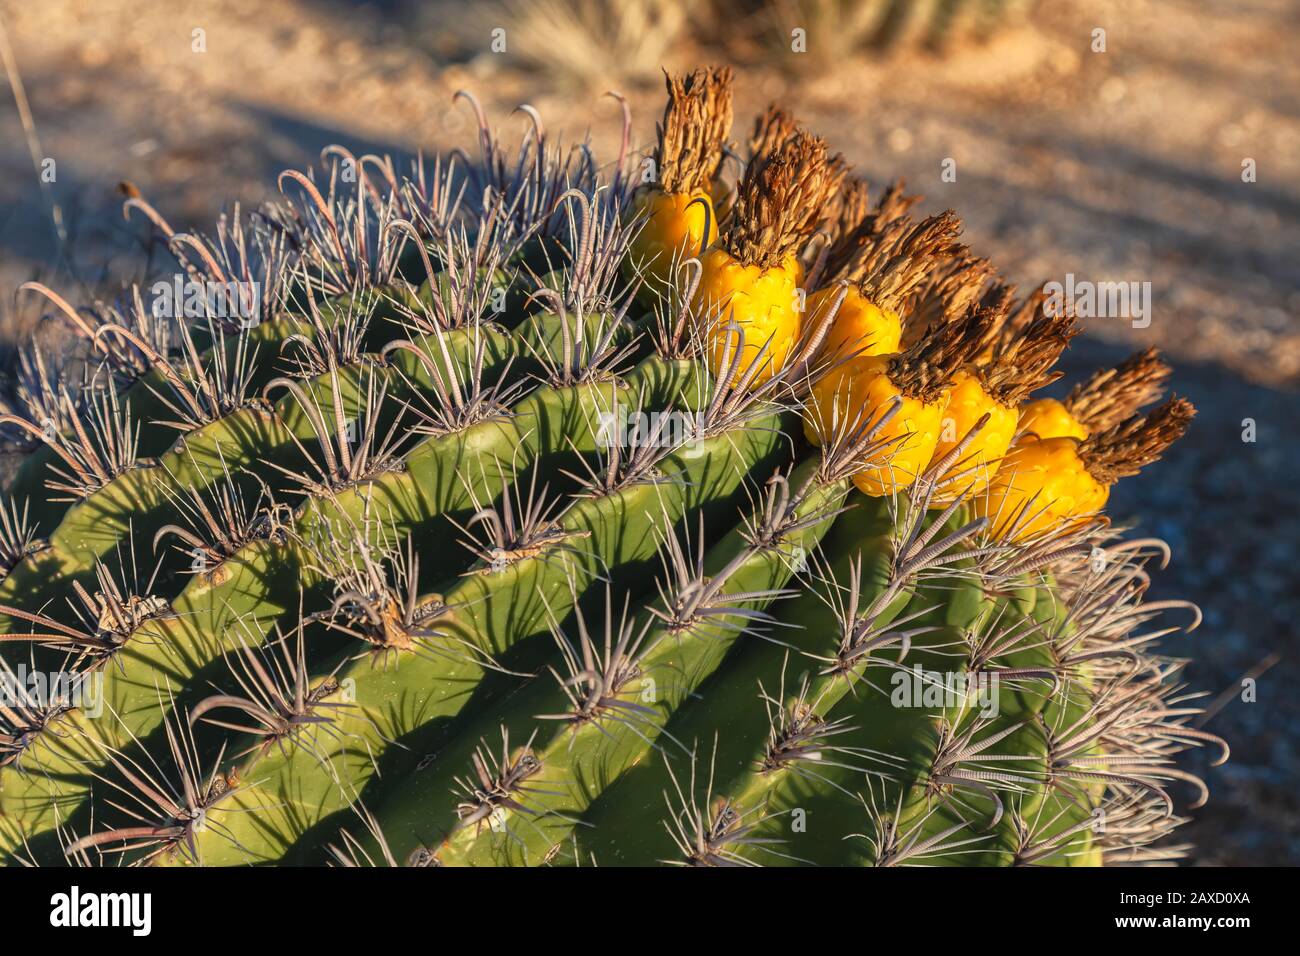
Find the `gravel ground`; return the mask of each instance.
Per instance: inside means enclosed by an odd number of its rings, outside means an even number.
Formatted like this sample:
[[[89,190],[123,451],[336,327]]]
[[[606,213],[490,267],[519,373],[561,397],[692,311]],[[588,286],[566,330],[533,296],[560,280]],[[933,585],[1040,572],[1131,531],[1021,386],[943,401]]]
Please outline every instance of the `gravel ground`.
[[[875,183],[903,174],[931,212],[950,206],[963,213],[971,243],[1016,281],[1150,282],[1150,323],[1140,329],[1124,318],[1095,318],[1070,355],[1071,372],[1082,373],[1152,342],[1165,348],[1176,365],[1175,386],[1201,408],[1194,427],[1169,460],[1120,486],[1110,507],[1114,516],[1170,541],[1176,559],[1155,583],[1156,597],[1191,597],[1205,609],[1205,626],[1167,649],[1193,657],[1190,684],[1230,700],[1207,725],[1232,741],[1231,763],[1206,772],[1214,796],[1187,829],[1201,863],[1299,864],[1300,696],[1293,695],[1300,596],[1294,480],[1300,461],[1292,424],[1300,417],[1300,111],[1299,8],[1288,0],[1101,0],[1042,6],[1035,22],[941,59],[911,52],[798,77],[766,67],[741,70],[738,116],[749,116],[773,98],[785,101]],[[377,7],[288,0],[170,0],[165,17],[151,0],[0,0],[0,6],[32,105],[42,156],[57,161],[51,193],[66,218],[75,273],[50,278],[60,288],[88,295],[103,274],[131,276],[140,232],[121,221],[114,185],[133,181],[179,227],[209,224],[223,201],[254,202],[272,195],[278,170],[311,163],[328,142],[394,155],[470,143],[467,117],[450,102],[456,88],[474,89],[497,120],[525,100],[574,139],[590,130],[598,149],[615,148],[618,109],[597,90],[577,92],[474,48],[442,3],[413,20],[396,19]],[[45,197],[37,188],[26,136],[11,106],[0,106],[0,310],[0,340],[25,336],[31,309],[13,308],[9,289],[58,260]],[[641,136],[648,138],[662,102],[657,83],[625,85]],[[1238,700],[1240,678],[1265,666],[1254,705]],[[194,28],[205,30],[206,53],[191,52]],[[1090,49],[1096,27],[1106,29],[1106,52]],[[1257,426],[1255,442],[1241,440],[1246,418]],[[1247,160],[1254,160],[1255,182],[1241,178]],[[956,181],[940,178],[948,159]]]

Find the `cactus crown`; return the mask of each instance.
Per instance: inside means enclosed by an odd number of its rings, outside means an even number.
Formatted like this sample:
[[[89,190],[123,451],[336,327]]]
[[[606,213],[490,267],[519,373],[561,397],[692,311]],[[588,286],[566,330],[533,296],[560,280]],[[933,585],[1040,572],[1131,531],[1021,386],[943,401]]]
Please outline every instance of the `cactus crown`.
[[[998,322],[995,343],[1004,346],[1024,337],[1029,326],[1043,317],[1047,298],[1042,283],[1020,299],[1015,299],[1014,288],[1001,281],[994,281],[984,290],[981,299],[984,303],[1001,307],[1004,314]],[[1072,327],[1072,323],[1062,321],[1058,327]],[[1040,322],[1037,328],[1042,329],[1053,327]]]
[[[985,297],[986,305],[975,307],[986,309],[990,314],[988,324],[995,334],[989,361],[977,367],[977,373],[986,391],[1003,406],[1013,407],[1020,404],[1033,392],[1059,379],[1063,373],[1053,368],[1070,341],[1080,330],[1072,316],[1064,312],[1050,314],[1042,308],[1042,293],[1033,293],[1013,307],[1011,286],[992,290]]]
[[[888,186],[874,208],[865,210],[861,218],[846,224],[836,232],[834,241],[828,249],[825,270],[828,275],[852,278],[848,273],[852,268],[852,264],[872,255],[881,242],[883,232],[888,225],[904,217],[912,207],[922,200],[923,196],[906,194],[904,181],[900,179]]]
[[[997,309],[974,307],[959,319],[934,329],[921,340],[890,359],[888,369],[889,378],[904,395],[927,404],[938,400],[950,385],[955,374],[972,363],[988,345],[996,328]]]
[[[860,177],[846,174],[842,177],[840,187],[830,198],[824,231],[828,241],[828,253],[839,245],[871,215],[870,190],[868,182]]]
[[[951,209],[939,215],[926,218],[918,223],[905,216],[896,219],[883,226],[874,243],[860,245],[855,256],[840,269],[839,278],[857,283],[864,297],[883,309],[898,311],[920,286],[935,267],[960,254],[964,248],[958,241],[962,225]]]
[[[828,198],[834,191],[836,181],[833,170],[828,166],[826,143],[801,129],[770,153],[766,153],[748,167],[738,187],[733,224],[726,239],[726,249],[737,261],[767,269],[776,266],[801,249],[818,227]]]
[[[954,255],[937,263],[929,275],[922,283],[909,304],[909,314],[904,331],[904,342],[910,345],[934,327],[955,320],[980,300],[982,292],[996,273],[988,259],[973,256],[962,246]]]
[[[756,118],[748,142],[748,163],[762,162],[778,154],[782,147],[798,132],[799,126],[791,113],[773,102]]]
[[[732,93],[732,71],[730,67],[697,69],[689,74],[674,76],[665,72],[668,100],[658,132],[657,161],[660,185],[664,192],[672,194],[688,194],[707,189],[717,174],[731,133],[733,118]]]
[[[1129,419],[1145,406],[1159,399],[1172,372],[1171,367],[1161,359],[1156,347],[1150,347],[1131,356],[1112,368],[1099,370],[1070,390],[1063,403],[1071,415],[1091,432],[1106,431]]]
[[[1079,446],[1079,455],[1091,475],[1103,484],[1113,484],[1120,478],[1135,475],[1145,466],[1159,459],[1170,445],[1183,435],[1195,414],[1195,407],[1187,399],[1173,398],[1145,415],[1134,415],[1084,440]]]

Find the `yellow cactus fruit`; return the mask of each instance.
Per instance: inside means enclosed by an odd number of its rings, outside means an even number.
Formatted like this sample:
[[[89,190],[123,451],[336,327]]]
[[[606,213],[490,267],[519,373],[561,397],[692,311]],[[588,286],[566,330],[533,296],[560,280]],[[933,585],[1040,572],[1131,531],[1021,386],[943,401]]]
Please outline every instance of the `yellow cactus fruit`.
[[[858,288],[849,287],[821,347],[821,354],[837,359],[857,355],[877,356],[896,353],[901,349],[902,323],[897,312],[881,308],[866,298]],[[839,291],[837,287],[828,287],[811,294],[807,299],[807,326],[815,329],[833,306]]]
[[[887,461],[854,474],[853,483],[867,495],[884,496],[909,487],[929,464],[937,447],[954,375],[967,364],[980,343],[980,318],[973,313],[966,318],[946,326],[905,352],[884,356],[858,356],[839,363],[813,384],[805,414],[804,431],[811,442],[819,445],[867,425],[881,423],[874,439],[889,443]],[[887,413],[897,400],[898,410],[886,420]]]
[[[661,295],[673,281],[673,268],[685,259],[695,256],[717,239],[717,221],[711,194],[732,128],[732,70],[727,68],[700,69],[681,76],[666,75],[668,98],[654,159],[655,180],[639,187],[632,203],[633,220],[642,225],[630,245],[627,263],[642,276],[651,295]]]
[[[656,188],[639,190],[634,197],[632,207],[633,215],[643,219],[644,224],[631,243],[630,256],[651,292],[660,296],[672,283],[674,267],[713,244],[717,237],[717,226],[712,199],[707,192],[666,193]]]
[[[799,337],[801,298],[799,287],[804,273],[797,254],[815,230],[833,181],[829,174],[824,141],[801,131],[785,142],[776,154],[751,162],[737,190],[733,221],[721,242],[702,257],[702,271],[693,306],[706,323],[705,338],[714,373],[722,372],[722,359],[732,356],[732,369],[744,376],[753,368],[753,383],[767,381],[782,368]]]
[[[710,364],[715,372],[738,362],[740,375],[761,358],[762,366],[754,381],[763,381],[783,367],[798,336],[799,323],[797,307],[799,268],[792,255],[781,265],[765,269],[760,266],[741,264],[722,248],[714,247],[703,255],[701,281],[697,296],[715,312],[721,306],[720,321],[723,325],[732,322],[744,330],[743,347],[739,333],[727,334],[725,329],[711,329],[707,341]]]
[[[1020,410],[1018,431],[1022,433],[1019,443],[1052,438],[1072,438],[1080,441],[1088,437],[1088,431],[1071,413],[1061,400],[1050,398],[1042,398],[1028,403]]]
[[[1109,486],[1100,482],[1089,473],[1079,454],[1080,442],[1072,438],[1053,438],[1016,446],[1005,457],[986,495],[973,499],[975,515],[990,518],[995,536],[1000,538],[1013,531],[1016,538],[1029,537],[1069,525],[1069,519],[1090,517],[1100,511],[1108,500]]]
[[[969,436],[970,440],[946,471],[944,477],[950,480],[935,493],[934,505],[945,505],[966,494],[976,494],[986,489],[1013,440],[1016,432],[1018,412],[1014,406],[1007,406],[992,397],[977,374],[963,371],[955,374],[947,406],[942,415],[939,441],[934,452],[934,461],[942,460]],[[975,435],[970,432],[986,414],[987,419]]]
[[[1082,441],[1067,437],[1048,438],[1017,445],[1007,454],[986,494],[973,500],[974,513],[990,519],[994,536],[1019,540],[1079,527],[1091,520],[1105,506],[1112,485],[1120,478],[1132,475],[1158,458],[1184,431],[1195,413],[1194,407],[1184,399],[1172,399],[1145,416],[1136,415]]]
[[[903,330],[902,311],[928,273],[962,249],[956,241],[962,226],[951,211],[916,223],[907,216],[890,221],[877,236],[854,245],[855,253],[839,266],[833,280],[849,283],[849,290],[824,339],[819,355],[823,360],[834,361],[856,353],[879,355],[900,351]],[[808,328],[816,329],[818,319],[838,293],[834,286],[815,293],[809,299]]]
[[[996,285],[972,311],[982,326],[980,353],[990,352],[990,360],[955,373],[934,460],[952,458],[941,476],[946,480],[934,498],[935,505],[945,505],[958,498],[981,494],[988,486],[1017,433],[1019,416],[1018,407],[1030,393],[1056,380],[1061,374],[1051,370],[1077,330],[1073,317],[1063,314],[1049,314],[1041,309],[1041,299],[1033,295],[1017,307],[1012,305],[1012,289]],[[1033,316],[1027,324],[1007,321],[1008,316],[1025,310],[1026,303]]]
[[[1090,434],[1110,428],[1129,418],[1142,408],[1159,399],[1172,370],[1160,357],[1157,349],[1152,347],[1135,354],[1112,368],[1100,370],[1072,389],[1064,400],[1041,399],[1023,406],[1019,422],[1020,442],[1057,437],[1087,438]]]

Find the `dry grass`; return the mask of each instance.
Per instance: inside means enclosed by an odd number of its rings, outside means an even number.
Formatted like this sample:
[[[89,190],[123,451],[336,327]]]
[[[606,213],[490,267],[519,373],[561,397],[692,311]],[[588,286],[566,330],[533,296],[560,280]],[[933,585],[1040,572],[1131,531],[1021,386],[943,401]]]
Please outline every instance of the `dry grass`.
[[[657,75],[662,65],[675,59],[670,50],[679,40],[687,20],[686,7],[673,0],[507,0],[484,14],[485,19],[506,30],[509,53],[531,66],[581,87],[597,88],[625,79],[645,79]]]
[[[709,25],[706,42],[722,48],[742,62],[763,61],[786,71],[826,72],[868,52],[920,47],[939,52],[958,42],[987,39],[997,29],[1024,21],[1038,0],[774,0],[712,0],[708,7]],[[795,29],[802,30],[806,52],[795,52]]]
[[[573,87],[596,88],[613,83],[643,80],[655,75],[661,66],[693,57],[706,59],[722,54],[741,63],[763,63],[787,72],[823,72],[871,51],[919,46],[939,51],[954,43],[983,39],[1000,27],[1023,20],[1037,0],[704,0],[697,7],[669,0],[499,0],[474,17],[472,46],[482,46],[495,27],[505,28],[509,55]],[[795,29],[803,30],[804,53],[793,50]]]
[[[805,70],[829,70],[862,52],[867,46],[891,4],[891,0],[778,0],[774,3],[758,3],[751,0],[713,0],[714,16],[719,40],[726,41],[723,25],[741,23],[747,26],[750,35],[739,39],[763,51],[764,57],[786,69]],[[803,30],[805,52],[794,52],[794,30]]]

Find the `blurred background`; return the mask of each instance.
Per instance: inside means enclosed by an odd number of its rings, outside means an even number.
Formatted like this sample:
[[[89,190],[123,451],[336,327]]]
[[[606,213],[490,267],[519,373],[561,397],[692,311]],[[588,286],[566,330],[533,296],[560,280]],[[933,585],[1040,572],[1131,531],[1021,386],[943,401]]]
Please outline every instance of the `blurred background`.
[[[728,61],[737,67],[737,140],[768,101],[781,101],[876,186],[903,175],[927,214],[953,207],[965,218],[968,241],[1014,281],[1151,282],[1152,322],[1140,330],[1124,319],[1093,319],[1066,366],[1075,377],[1150,343],[1161,346],[1176,365],[1175,386],[1201,409],[1189,435],[1163,463],[1120,485],[1109,510],[1116,519],[1170,541],[1176,557],[1152,585],[1154,598],[1193,598],[1206,612],[1203,627],[1166,645],[1167,654],[1194,656],[1188,682],[1210,698],[1207,727],[1230,740],[1232,761],[1205,772],[1213,797],[1181,834],[1195,843],[1194,861],[1207,864],[1300,864],[1300,700],[1295,621],[1300,618],[1300,320],[1300,4],[1293,0],[700,0],[512,0],[453,3],[436,0],[0,0],[0,48],[8,80],[0,104],[0,388],[14,348],[41,325],[42,302],[13,290],[36,276],[78,303],[111,297],[124,281],[143,278],[142,227],[123,221],[117,183],[130,180],[178,229],[209,228],[224,205],[274,199],[279,170],[315,164],[327,143],[398,157],[474,144],[470,116],[451,96],[462,87],[478,95],[493,122],[525,128],[518,104],[535,105],[549,127],[608,156],[617,148],[621,116],[607,89],[629,98],[639,144],[651,143],[664,98],[661,70]],[[1242,701],[1242,679],[1256,680],[1255,702]]]

